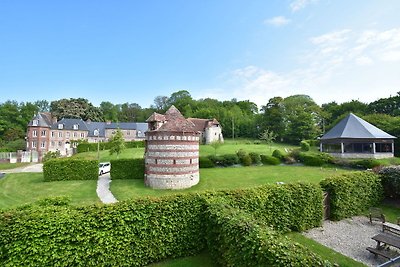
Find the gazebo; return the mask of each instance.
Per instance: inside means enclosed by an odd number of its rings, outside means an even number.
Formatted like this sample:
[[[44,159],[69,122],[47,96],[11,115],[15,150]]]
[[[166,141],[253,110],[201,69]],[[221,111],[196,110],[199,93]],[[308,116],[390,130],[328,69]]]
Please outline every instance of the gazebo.
[[[364,120],[351,113],[324,135],[320,139],[320,151],[332,154],[333,156],[343,158],[377,158],[375,159],[394,157],[394,141],[395,137],[385,132]]]

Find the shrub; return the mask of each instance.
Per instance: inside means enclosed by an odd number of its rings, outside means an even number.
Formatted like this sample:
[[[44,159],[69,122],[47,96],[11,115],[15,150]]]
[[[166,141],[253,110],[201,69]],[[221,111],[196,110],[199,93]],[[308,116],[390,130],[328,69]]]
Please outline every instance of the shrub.
[[[310,149],[310,144],[306,141],[304,140],[300,142],[300,146],[302,151],[309,151]]]
[[[360,160],[351,161],[350,163],[351,167],[356,168],[367,169],[371,169],[373,168],[381,165],[380,162],[375,159],[362,159]]]
[[[135,159],[120,159],[112,160],[110,161],[111,165],[111,168],[110,175],[112,179],[144,179],[144,159],[137,158]]]
[[[270,228],[268,224],[241,210],[233,208],[222,201],[218,202],[215,200],[209,204],[206,215],[207,223],[207,240],[208,248],[214,260],[221,266],[293,266],[332,266],[329,262],[325,262],[318,256],[303,246],[279,234]]]
[[[320,145],[320,140],[316,140],[312,139],[310,140],[303,140],[306,141],[310,146],[315,147],[319,147]]]
[[[251,166],[252,164],[252,160],[250,156],[251,155],[247,155],[241,158],[241,164],[244,166]]]
[[[42,162],[44,162],[50,159],[60,158],[61,156],[60,150],[59,152],[58,150],[54,152],[50,151],[48,151],[43,157]]]
[[[308,153],[300,152],[298,156],[299,160],[308,166],[321,166],[325,164],[332,163],[334,160],[334,158],[330,155],[326,153]]]
[[[249,155],[251,159],[253,165],[254,164],[261,164],[261,158],[259,153],[254,152],[250,152]]]
[[[367,172],[355,172],[347,173],[327,178],[321,181],[320,184],[323,189],[329,193],[330,201],[331,219],[338,220],[348,217],[359,215],[365,210],[372,206],[379,204],[383,196],[383,190],[379,176],[371,172]]]
[[[384,190],[386,196],[390,198],[400,199],[400,166],[389,166],[387,167],[383,167],[379,172]]]
[[[238,153],[236,153],[240,160],[245,156],[249,154],[245,151],[246,150],[240,149],[240,150],[236,152]]]
[[[253,143],[257,145],[261,144],[262,142],[259,140],[255,140]]]
[[[215,166],[223,166],[223,162],[224,160],[222,156],[210,155],[207,157],[212,161]]]
[[[277,158],[281,160],[283,160],[284,156],[284,154],[279,150],[277,149],[273,151],[272,156]]]
[[[235,154],[227,154],[222,156],[223,158],[224,166],[231,166],[237,164],[239,164],[239,157]]]
[[[261,162],[266,165],[279,165],[281,161],[277,158],[272,156],[265,155],[261,155]]]
[[[68,158],[60,158],[58,159],[51,159],[44,162],[43,167],[43,172],[44,180],[47,181],[74,180],[98,180],[98,160],[88,160]]]
[[[199,168],[214,168],[215,166],[215,164],[207,157],[199,157]]]

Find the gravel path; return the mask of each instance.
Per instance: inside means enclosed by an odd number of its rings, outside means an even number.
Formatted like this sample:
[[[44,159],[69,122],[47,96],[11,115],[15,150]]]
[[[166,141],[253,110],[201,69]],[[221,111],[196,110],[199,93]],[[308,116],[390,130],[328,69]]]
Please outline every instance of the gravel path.
[[[13,173],[30,172],[43,172],[43,165],[42,163],[38,163],[36,164],[31,164],[27,166],[12,169],[2,170],[1,171],[1,172],[6,173]]]
[[[96,191],[98,196],[103,203],[108,204],[114,203],[118,202],[116,198],[114,197],[112,193],[109,189],[111,178],[109,173],[99,176],[99,178],[97,183],[97,187]]]
[[[359,216],[337,222],[325,221],[324,222],[322,227],[312,229],[302,234],[334,250],[355,260],[363,263],[369,266],[376,266],[386,261],[386,260],[380,257],[376,259],[373,254],[366,250],[367,246],[376,247],[376,242],[370,238],[382,231],[382,225],[378,222],[369,223],[369,219],[364,216]]]

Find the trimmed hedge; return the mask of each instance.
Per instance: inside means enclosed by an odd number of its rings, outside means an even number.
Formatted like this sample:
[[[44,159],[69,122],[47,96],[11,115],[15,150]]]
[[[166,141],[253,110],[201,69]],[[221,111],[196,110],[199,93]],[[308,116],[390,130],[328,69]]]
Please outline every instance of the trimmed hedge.
[[[60,158],[56,159],[52,159],[48,160],[43,163],[43,172],[44,180],[47,181],[75,180],[94,180],[98,179],[99,165],[98,167],[99,162],[96,160],[88,160],[68,158]]]
[[[259,153],[254,152],[250,152],[249,155],[251,158],[252,164],[257,164],[255,165],[261,164],[261,158]]]
[[[332,220],[339,220],[360,214],[368,208],[379,204],[383,198],[383,190],[379,176],[371,172],[366,171],[362,172],[357,172],[346,173],[321,180],[320,184],[323,189],[329,193],[330,199],[330,214]]]
[[[226,196],[232,206],[246,211],[252,214],[257,218],[264,220],[269,225],[280,231],[302,231],[321,225],[323,215],[322,192],[321,187],[315,184],[307,183],[290,183],[281,185],[269,184],[254,188],[242,190],[234,190],[229,192]]]
[[[273,151],[272,156],[277,158],[281,160],[285,159],[284,158],[284,154],[279,150],[277,149]]]
[[[110,175],[112,179],[144,179],[144,174],[145,168],[144,159],[140,159],[134,158],[136,159],[120,159],[112,160],[110,161],[111,165],[111,168]]]
[[[92,151],[97,151],[99,145],[99,149],[102,150],[106,150],[110,149],[111,145],[111,143],[109,142],[105,142],[95,143],[81,142],[83,143],[79,143],[77,147],[77,153],[88,152]],[[144,141],[128,141],[130,142],[125,142],[125,147],[128,148],[134,148],[145,147],[145,145]]]
[[[203,213],[204,209],[204,202],[200,196],[188,194],[177,196],[168,196],[161,198],[133,200],[112,205],[77,207],[57,207],[51,206],[19,211],[14,210],[0,214],[0,266],[142,266],[171,257],[182,257],[196,254],[205,248],[204,225]]]
[[[379,172],[386,197],[398,199],[400,198],[400,166],[389,166],[387,167],[383,167]]]
[[[199,168],[214,168],[215,166],[215,164],[207,157],[199,157]]]
[[[264,222],[239,209],[235,209],[224,203],[223,199],[216,199],[210,203],[207,212],[207,240],[208,248],[214,260],[221,266],[241,266],[245,267],[262,266],[280,266],[284,267],[289,266],[334,266],[330,263],[323,260],[318,256],[303,246],[290,240],[274,231]],[[219,202],[215,200],[223,200]]]
[[[262,155],[260,156],[261,158],[261,162],[265,165],[279,165],[281,163],[280,159],[277,158],[272,156],[266,155]]]
[[[321,166],[325,164],[333,163],[334,159],[333,156],[330,155],[326,153],[306,153],[302,152],[298,154],[298,158],[300,161],[301,162],[308,166]]]

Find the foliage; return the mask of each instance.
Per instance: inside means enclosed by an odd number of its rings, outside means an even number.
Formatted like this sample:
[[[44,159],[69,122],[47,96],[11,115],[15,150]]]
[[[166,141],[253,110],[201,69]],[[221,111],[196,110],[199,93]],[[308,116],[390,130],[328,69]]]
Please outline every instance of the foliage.
[[[217,152],[218,148],[222,146],[224,144],[220,141],[214,141],[210,143],[210,145],[214,150],[214,155],[217,155]]]
[[[350,165],[355,168],[367,169],[371,169],[381,165],[381,164],[378,160],[374,159],[358,159],[360,160],[356,160],[350,161]]]
[[[66,206],[44,206],[39,208],[33,207],[22,210],[10,210],[0,214],[0,265],[6,266],[141,266],[170,257],[178,257],[196,254],[205,248],[203,217],[204,204],[199,195],[189,195],[171,196],[160,199],[143,199],[119,203],[112,205],[78,207]]]
[[[61,156],[60,150],[59,152],[58,150],[54,152],[50,151],[48,151],[43,157],[42,161],[44,162],[51,159],[60,158]]]
[[[293,242],[289,239],[279,234],[269,227],[268,223],[263,222],[242,210],[231,207],[221,199],[213,200],[209,205],[206,215],[207,221],[207,242],[209,250],[213,258],[222,266],[325,266],[332,266],[329,262],[325,262],[318,256],[303,246]]]
[[[252,163],[252,159],[250,155],[248,154],[247,154],[241,158],[240,159],[241,164],[244,166],[251,166],[253,162]]]
[[[77,153],[80,153],[92,151],[97,151],[98,145],[97,143],[80,142],[77,147]],[[123,143],[125,144],[125,148],[141,148],[145,146],[144,141],[130,141]],[[109,142],[100,142],[99,145],[99,149],[102,150],[106,150],[110,149],[112,144]]]
[[[301,162],[308,166],[321,166],[325,164],[333,163],[334,161],[334,157],[327,153],[311,153],[301,152],[296,156],[295,157]]]
[[[239,159],[237,155],[235,154],[228,154],[224,155],[217,156],[211,155],[207,157],[212,161],[212,162],[214,166],[221,166],[225,167],[234,165],[239,163]]]
[[[214,168],[215,166],[214,162],[208,157],[199,157],[199,168]]]
[[[305,152],[310,150],[310,145],[307,141],[303,140],[300,142],[300,147],[302,151],[306,151]]]
[[[44,181],[50,181],[73,180],[94,180],[98,178],[98,160],[87,160],[68,158],[60,158],[58,159],[51,159],[44,162],[43,167],[43,173]]]
[[[387,167],[383,167],[379,172],[386,197],[398,199],[400,198],[400,166],[389,166]]]
[[[272,156],[277,158],[281,160],[283,160],[284,156],[284,154],[279,150],[277,149],[273,151]]]
[[[270,151],[272,149],[272,145],[277,136],[272,130],[266,129],[261,133],[259,137],[260,139],[265,141],[270,147]]]
[[[59,118],[79,118],[84,120],[84,121],[88,120],[100,122],[100,121],[104,121],[103,115],[100,108],[93,106],[87,99],[81,98],[72,98],[68,99],[62,99],[55,101],[50,102],[50,110],[53,116]]]
[[[140,159],[122,159],[112,160],[110,161],[111,165],[111,168],[110,175],[112,179],[143,179],[144,177],[144,170],[145,168],[144,163],[144,159],[142,158]]]
[[[261,158],[259,153],[254,152],[250,152],[249,155],[251,159],[252,164],[258,165],[261,164]]]
[[[281,160],[273,156],[265,155],[261,155],[261,162],[265,165],[279,165],[281,162]]]
[[[110,155],[117,154],[117,158],[119,158],[120,153],[125,149],[125,143],[123,135],[121,130],[118,128],[116,132],[110,139],[109,144],[110,142],[110,147],[109,151]]]
[[[339,175],[324,179],[320,183],[322,188],[329,193],[330,203],[331,219],[336,220],[340,220],[344,218],[362,214],[362,212],[372,206],[378,205],[382,199],[383,195],[383,190],[379,176],[371,172],[365,171],[363,172],[352,172]]]

